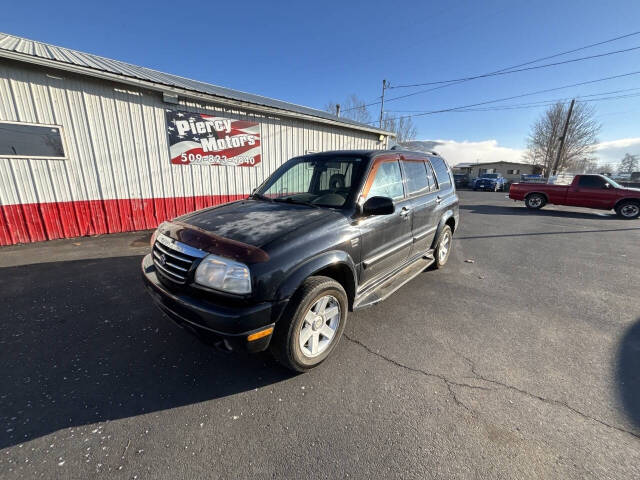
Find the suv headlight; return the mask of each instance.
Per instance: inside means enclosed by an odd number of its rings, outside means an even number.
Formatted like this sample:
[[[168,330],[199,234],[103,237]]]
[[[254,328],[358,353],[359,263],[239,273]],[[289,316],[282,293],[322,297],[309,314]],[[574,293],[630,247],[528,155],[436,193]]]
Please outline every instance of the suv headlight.
[[[150,240],[150,246],[153,247],[157,238],[157,237],[160,232],[160,228],[167,222],[161,222],[153,233]]]
[[[251,281],[249,268],[245,265],[216,255],[210,254],[202,260],[195,272],[195,282],[201,285],[230,293],[241,294],[246,294],[251,293]]]

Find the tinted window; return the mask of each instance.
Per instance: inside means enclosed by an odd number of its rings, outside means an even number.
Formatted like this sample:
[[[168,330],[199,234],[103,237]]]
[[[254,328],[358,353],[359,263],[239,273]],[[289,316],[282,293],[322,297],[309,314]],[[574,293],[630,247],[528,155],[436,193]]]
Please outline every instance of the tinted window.
[[[451,185],[451,181],[448,168],[443,159],[438,157],[432,157],[430,160],[436,175],[440,188],[445,188]]]
[[[54,158],[65,158],[60,128],[56,126],[43,126],[14,123],[6,123],[0,122],[0,157],[5,156],[39,157]]]
[[[407,188],[409,193],[414,193],[427,190],[429,186],[424,161],[403,161],[403,166],[406,174]]]
[[[606,182],[602,177],[596,176],[581,176],[579,180],[579,187],[586,188],[602,188]]]
[[[385,197],[396,198],[404,196],[403,191],[402,178],[398,161],[381,163],[376,172],[374,180],[368,193],[367,197],[380,196]]]

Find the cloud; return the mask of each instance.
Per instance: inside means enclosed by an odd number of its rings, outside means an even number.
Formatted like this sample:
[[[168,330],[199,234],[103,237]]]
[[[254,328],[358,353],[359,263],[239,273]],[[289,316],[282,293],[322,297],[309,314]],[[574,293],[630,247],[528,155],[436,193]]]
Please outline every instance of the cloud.
[[[640,155],[640,137],[636,137],[634,138],[625,138],[611,141],[601,142],[596,148],[595,155],[601,163],[617,163],[623,158],[626,153],[633,155]]]
[[[427,151],[435,151],[442,155],[452,166],[461,163],[474,162],[506,161],[520,163],[524,163],[523,156],[525,150],[500,146],[496,139],[480,141],[430,140],[406,142],[405,147]],[[598,143],[594,154],[600,163],[618,163],[624,156],[626,152],[634,155],[640,155],[640,137],[625,138]]]
[[[407,142],[405,145],[410,148],[416,148],[422,150],[430,151],[434,150],[443,156],[452,166],[459,163],[476,162],[506,161],[520,163],[524,163],[522,156],[525,150],[499,146],[497,139],[492,139],[477,142],[448,140],[434,140]]]

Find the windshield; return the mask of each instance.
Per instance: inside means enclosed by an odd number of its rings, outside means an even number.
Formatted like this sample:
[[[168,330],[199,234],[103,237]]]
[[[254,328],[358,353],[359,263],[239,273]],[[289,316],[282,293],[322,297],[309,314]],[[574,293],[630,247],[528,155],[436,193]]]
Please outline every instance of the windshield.
[[[498,174],[492,173],[485,173],[480,175],[480,178],[498,178]]]
[[[625,188],[610,178],[604,175],[602,175],[608,183],[609,183],[615,188]]]
[[[286,163],[273,174],[256,192],[256,196],[275,201],[282,201],[328,207],[340,208],[346,205],[349,198],[355,194],[354,190],[358,187],[366,161],[357,157],[329,157],[301,158],[293,159]]]

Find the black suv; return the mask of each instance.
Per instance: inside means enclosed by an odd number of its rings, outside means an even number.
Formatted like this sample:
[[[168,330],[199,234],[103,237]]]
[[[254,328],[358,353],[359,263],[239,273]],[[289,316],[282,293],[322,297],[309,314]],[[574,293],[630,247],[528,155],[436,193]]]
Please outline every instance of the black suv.
[[[293,158],[281,166],[247,199],[198,211],[161,224],[152,237],[152,253],[143,258],[142,269],[147,289],[162,310],[177,323],[198,334],[217,339],[228,349],[246,349],[253,352],[270,349],[278,360],[291,369],[304,372],[322,362],[335,347],[345,327],[348,312],[381,301],[429,266],[440,268],[446,263],[451,251],[453,233],[459,224],[458,200],[449,167],[439,155],[405,151],[335,151]]]

